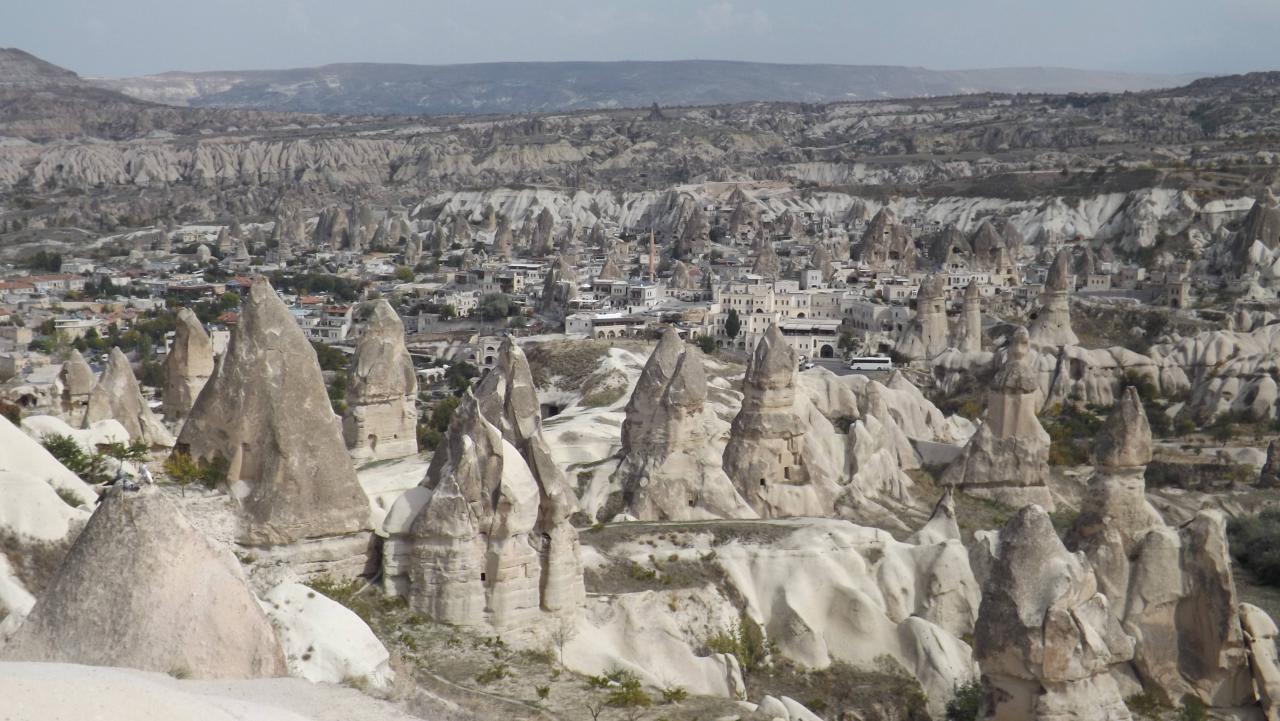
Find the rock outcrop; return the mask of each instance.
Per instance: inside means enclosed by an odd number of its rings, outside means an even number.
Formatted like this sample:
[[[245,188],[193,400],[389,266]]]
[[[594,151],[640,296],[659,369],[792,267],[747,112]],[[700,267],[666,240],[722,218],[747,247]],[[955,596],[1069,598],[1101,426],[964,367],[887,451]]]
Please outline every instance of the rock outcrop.
[[[194,313],[189,309],[183,308],[178,311],[174,337],[164,364],[163,412],[168,420],[177,421],[187,416],[204,386],[214,371],[214,356],[212,342]]]
[[[1275,488],[1280,486],[1280,440],[1272,440],[1269,444],[1266,453],[1265,461],[1259,475],[1258,488]]]
[[[931,274],[922,281],[916,297],[916,313],[897,346],[898,352],[914,360],[929,360],[939,355],[947,349],[949,343],[948,322],[946,311],[946,276],[939,274]]]
[[[577,296],[577,281],[576,274],[571,264],[562,256],[557,256],[555,263],[548,269],[544,281],[540,303],[540,309],[545,313],[562,314],[567,303]]]
[[[953,345],[964,353],[978,352],[982,351],[982,298],[980,289],[975,280],[970,282],[965,291],[963,303],[963,322],[961,329],[959,341]]]
[[[542,440],[537,399],[526,359],[509,338],[494,369],[464,397],[427,472],[419,510],[408,524],[410,559],[388,557],[387,576],[407,573],[410,606],[444,623],[501,630],[526,627],[537,623],[543,613],[570,613],[581,605],[585,596],[577,534],[568,519],[576,508],[575,499]]]
[[[1169,528],[1145,498],[1144,471],[1152,456],[1152,433],[1136,390],[1129,387],[1095,439],[1091,456],[1096,471],[1090,480],[1079,517],[1067,537],[1068,543],[1086,556],[1095,571],[1099,590],[1111,601],[1111,612],[1136,643],[1132,667],[1133,675],[1149,691],[1172,703],[1190,693],[1208,705],[1230,707],[1252,703],[1246,648],[1227,548],[1225,523],[1220,513],[1205,511],[1180,529]]]
[[[365,461],[401,457],[417,453],[417,411],[416,404],[418,385],[415,367],[405,345],[403,323],[395,311],[386,300],[378,299],[368,311],[364,328],[356,347],[356,352],[350,369],[346,400],[347,405],[342,424],[345,442],[354,460]]]
[[[712,446],[706,407],[707,385],[701,352],[684,344],[673,329],[668,328],[653,351],[629,400],[622,431],[622,458],[613,480],[620,487],[623,511],[640,520],[686,520],[704,518],[740,518],[756,516],[749,505],[741,498],[722,467],[722,461]]]
[[[89,396],[85,414],[84,428],[97,421],[113,419],[121,423],[132,439],[145,441],[149,447],[172,447],[175,443],[173,437],[151,410],[142,394],[129,361],[117,346],[112,350],[108,364]]]
[[[4,659],[127,667],[199,678],[248,678],[285,675],[288,669],[271,625],[249,588],[235,558],[212,545],[157,488],[145,488],[140,491],[110,490],[68,553],[56,577],[12,639],[0,649]]]
[[[568,519],[577,509],[576,499],[563,473],[553,460],[542,434],[540,407],[531,371],[526,356],[511,336],[503,341],[495,365],[476,386],[475,391],[483,415],[520,454],[538,486],[539,496],[535,532],[539,535],[540,607],[546,611],[556,612],[574,609],[582,603],[584,592],[577,532]]]
[[[227,481],[241,508],[240,543],[261,547],[284,546],[314,539],[349,538],[359,547],[361,533],[369,528],[370,504],[357,479],[329,401],[316,355],[287,308],[266,279],[258,278],[249,290],[230,344],[213,377],[206,383],[180,435],[179,444],[196,458],[227,463]]]
[[[1044,346],[1073,346],[1078,344],[1078,339],[1071,326],[1070,313],[1070,255],[1064,250],[1057,255],[1050,268],[1041,296],[1040,304],[1035,317],[1029,327],[1030,338],[1033,343]]]
[[[1134,643],[1115,618],[1107,597],[1099,593],[1094,573],[1082,556],[1071,554],[1058,537],[1046,510],[1031,504],[1021,509],[1000,531],[996,557],[984,586],[974,636],[974,654],[981,668],[984,691],[984,718],[1003,720],[1069,720],[1127,721],[1132,718],[1109,669],[1132,658]]]
[[[811,393],[809,379],[801,389],[796,368],[796,357],[777,325],[769,328],[753,350],[744,378],[742,406],[732,423],[723,455],[723,468],[742,497],[760,517],[835,516],[901,526],[900,515],[891,510],[898,504],[910,503],[909,482],[896,462],[897,452],[887,441],[894,436],[881,430],[881,420],[858,414],[852,392],[827,371],[815,372],[811,380],[829,379],[828,392]],[[839,432],[817,404],[826,404],[828,412],[851,423],[847,433]],[[837,405],[833,392],[843,396],[844,402]]]
[[[965,493],[989,498],[1014,506],[1035,503],[1052,510],[1053,500],[1047,484],[1049,475],[1048,460],[1050,439],[1037,417],[1040,401],[1039,384],[1028,357],[1029,343],[1027,331],[1019,327],[1006,349],[1004,361],[992,380],[984,418],[963,452],[943,473],[943,485],[955,486]]]
[[[87,362],[79,351],[72,351],[68,359],[59,371],[59,379],[62,385],[61,402],[61,412],[68,422],[75,426],[82,422],[92,390],[96,382],[96,377]]]

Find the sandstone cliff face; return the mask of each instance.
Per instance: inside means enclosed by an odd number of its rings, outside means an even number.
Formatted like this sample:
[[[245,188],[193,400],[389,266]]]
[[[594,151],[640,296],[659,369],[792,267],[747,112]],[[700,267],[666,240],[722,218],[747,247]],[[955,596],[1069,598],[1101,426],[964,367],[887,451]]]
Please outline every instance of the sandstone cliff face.
[[[418,389],[416,370],[405,346],[403,323],[387,301],[379,299],[368,312],[365,327],[358,342],[350,371],[346,398],[347,408],[342,421],[344,438],[353,458],[361,462],[417,454],[417,416],[416,401]]]
[[[214,356],[211,340],[191,309],[181,308],[177,315],[177,323],[172,344],[164,364],[165,381],[162,399],[165,416],[172,421],[183,419],[190,411],[205,384],[214,371]]]
[[[226,551],[215,548],[157,488],[136,491],[110,490],[68,553],[56,577],[12,639],[0,648],[3,659],[129,667],[163,673],[187,673],[196,678],[249,678],[287,675],[285,661],[272,627],[246,583],[237,561]]]
[[[1105,596],[1099,593],[1093,571],[1082,557],[1069,553],[1057,536],[1048,514],[1036,505],[1026,506],[1000,531],[997,555],[985,585],[974,634],[974,652],[983,673],[984,718],[1002,720],[1068,720],[1127,721],[1132,718],[1108,669],[1133,657],[1133,641],[1120,627]]]
[[[1049,476],[1048,459],[1050,439],[1036,417],[1039,406],[1039,386],[1028,356],[1029,348],[1028,333],[1020,328],[1010,342],[1003,362],[993,379],[983,421],[961,455],[945,471],[941,480],[944,485],[959,487],[963,492],[993,499],[1014,506],[1033,503],[1052,509],[1053,500],[1047,485]]]
[[[701,518],[748,518],[757,515],[740,496],[722,468],[722,460],[712,447],[706,406],[707,384],[702,354],[679,339],[674,329],[667,329],[650,357],[628,403],[623,427],[622,458],[613,480],[622,488],[622,502],[625,512],[641,520],[687,520]]]
[[[307,540],[352,534],[369,529],[369,501],[358,483],[330,405],[316,355],[284,304],[264,277],[253,283],[225,356],[198,398],[179,438],[179,446],[188,449],[194,457],[209,460],[220,458],[228,463],[227,480],[241,508],[240,542],[251,546],[279,546]]]
[[[174,443],[173,437],[151,410],[143,396],[127,357],[117,348],[112,349],[108,365],[95,385],[88,398],[84,422],[86,428],[94,422],[110,419],[118,420],[129,434],[130,438],[144,440],[150,447],[171,447]]]

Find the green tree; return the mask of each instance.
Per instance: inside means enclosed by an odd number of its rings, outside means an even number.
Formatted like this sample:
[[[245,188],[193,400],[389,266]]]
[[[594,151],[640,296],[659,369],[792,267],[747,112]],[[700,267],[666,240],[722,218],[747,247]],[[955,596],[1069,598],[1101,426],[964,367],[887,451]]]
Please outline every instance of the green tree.
[[[724,330],[727,337],[732,340],[736,338],[741,329],[741,321],[738,313],[736,309],[731,309],[726,317]]]
[[[225,292],[220,298],[219,303],[221,310],[232,310],[238,308],[240,305],[240,296],[234,292]]]
[[[396,268],[395,275],[396,279],[402,282],[412,282],[415,278],[413,269],[407,266],[400,266]]]
[[[510,300],[504,293],[492,293],[486,295],[481,298],[477,309],[482,319],[486,321],[493,321],[507,317],[510,313]]]

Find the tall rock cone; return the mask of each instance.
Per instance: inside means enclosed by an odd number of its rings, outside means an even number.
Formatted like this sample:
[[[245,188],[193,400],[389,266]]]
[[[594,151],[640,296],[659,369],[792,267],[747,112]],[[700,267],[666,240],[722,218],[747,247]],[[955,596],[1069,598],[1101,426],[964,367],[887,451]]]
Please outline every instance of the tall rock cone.
[[[178,311],[174,339],[164,363],[165,378],[162,398],[164,415],[172,422],[186,417],[214,370],[214,356],[212,342],[196,316],[190,309],[183,308]]]
[[[364,330],[360,337],[350,371],[346,398],[347,408],[343,418],[343,435],[353,457],[358,460],[374,460],[412,455],[418,452],[416,432],[417,415],[416,400],[418,389],[416,371],[405,345],[403,324],[396,312],[386,300],[378,299],[368,312]]]
[[[1052,510],[1053,500],[1048,488],[1050,438],[1035,414],[1040,405],[1040,394],[1036,371],[1030,360],[1029,338],[1026,329],[1019,328],[1010,341],[1002,363],[992,380],[983,421],[959,457],[947,468],[941,479],[943,485],[958,486],[961,491],[1017,506],[1032,502]]]
[[[666,328],[645,365],[626,407],[621,435],[623,456],[640,448],[649,440],[646,432],[649,428],[647,422],[659,406],[662,394],[667,386],[684,351],[684,343],[673,328]]]
[[[896,350],[914,360],[930,360],[948,348],[948,321],[946,313],[946,277],[941,274],[931,274],[922,281],[916,297],[916,313],[910,325],[905,330]]]
[[[145,487],[140,491],[110,490],[65,557],[58,573],[12,639],[0,649],[4,660],[54,662],[126,667],[171,674],[185,673],[197,678],[251,678],[287,675],[287,666],[272,627],[250,590],[234,557],[211,544],[157,488]]]
[[[1000,530],[997,554],[984,588],[974,635],[974,654],[981,668],[984,691],[984,719],[1054,721],[1068,720],[1127,721],[1132,717],[1108,668],[1132,658],[1133,641],[1115,620],[1106,597],[1098,592],[1091,568],[1079,557],[1070,553],[1057,536],[1048,513],[1036,505],[1025,506]]]
[[[469,390],[458,408],[442,443],[433,457],[423,484],[431,492],[410,527],[413,546],[409,574],[409,600],[411,607],[439,621],[460,626],[508,629],[528,626],[538,617],[541,561],[533,537],[538,520],[540,495],[538,485],[519,453],[483,415],[475,395]]]
[[[476,386],[475,393],[482,414],[520,454],[538,486],[539,494],[535,531],[541,540],[538,545],[540,569],[539,604],[544,611],[574,610],[583,603],[585,593],[577,532],[568,519],[577,509],[576,499],[563,474],[551,457],[549,449],[542,435],[540,408],[532,375],[526,356],[512,338],[508,337],[503,342],[495,365]]]
[[[251,286],[231,342],[217,370],[200,394],[178,440],[194,457],[209,460],[221,458],[228,464],[227,479],[241,504],[240,542],[251,546],[278,546],[305,540],[352,534],[369,529],[369,502],[357,479],[332,410],[315,352],[267,279],[259,277]]]
[[[74,350],[59,372],[59,379],[62,384],[61,403],[61,411],[70,425],[78,425],[82,422],[91,393],[96,381],[95,375],[82,354]]]
[[[84,426],[106,419],[114,419],[121,423],[132,439],[145,441],[149,447],[172,447],[174,443],[173,437],[151,410],[142,394],[129,361],[117,346],[112,350],[108,364],[89,396],[85,415]]]
[[[834,515],[836,498],[846,490],[838,483],[843,474],[843,449],[822,446],[827,436],[837,441],[834,430],[808,402],[797,398],[796,355],[775,323],[757,343],[749,360],[743,384],[744,395],[741,409],[731,424],[730,437],[723,454],[723,468],[739,493],[761,517]],[[824,423],[828,426],[820,434],[815,427]]]
[[[1078,339],[1071,326],[1070,313],[1070,254],[1063,249],[1056,257],[1050,268],[1041,297],[1041,302],[1036,316],[1028,328],[1031,341],[1037,345],[1056,346],[1078,345]]]
[[[1094,565],[1101,591],[1116,602],[1119,611],[1124,611],[1120,601],[1127,597],[1130,579],[1130,561],[1140,540],[1151,530],[1165,527],[1159,513],[1146,501],[1144,472],[1152,457],[1152,435],[1145,411],[1134,387],[1128,387],[1095,438],[1091,454],[1095,470],[1083,500],[1080,514],[1067,540],[1074,548],[1084,551]]]
[[[756,515],[734,488],[710,442],[709,419],[706,415],[707,382],[701,352],[691,347],[686,348],[672,329],[668,329],[649,359],[628,405],[623,428],[622,460],[613,480],[621,489],[621,506],[631,515],[642,520],[686,520],[706,518],[752,517]],[[667,370],[674,355],[674,366]],[[613,515],[610,507],[604,515]]]

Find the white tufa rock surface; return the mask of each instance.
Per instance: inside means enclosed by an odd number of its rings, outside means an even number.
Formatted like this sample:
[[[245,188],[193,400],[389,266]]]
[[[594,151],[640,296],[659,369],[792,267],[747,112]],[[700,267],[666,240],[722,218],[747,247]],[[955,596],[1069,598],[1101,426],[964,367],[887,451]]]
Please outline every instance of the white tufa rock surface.
[[[408,524],[411,551],[405,564],[402,549],[387,557],[391,565],[384,569],[389,589],[399,587],[394,577],[407,569],[408,594],[412,607],[446,623],[502,629],[519,628],[539,623],[542,613],[571,614],[582,604],[585,595],[577,533],[568,520],[577,503],[542,439],[538,401],[526,358],[510,338],[503,344],[497,364],[463,399],[422,483],[425,489],[393,507],[386,523],[388,533],[399,534],[417,505],[417,513]]]
[[[374,689],[386,689],[394,679],[389,653],[365,622],[351,610],[303,584],[286,581],[271,589],[261,600],[263,608],[273,624],[282,645],[290,675],[318,683],[342,683],[348,679],[363,679]]]

